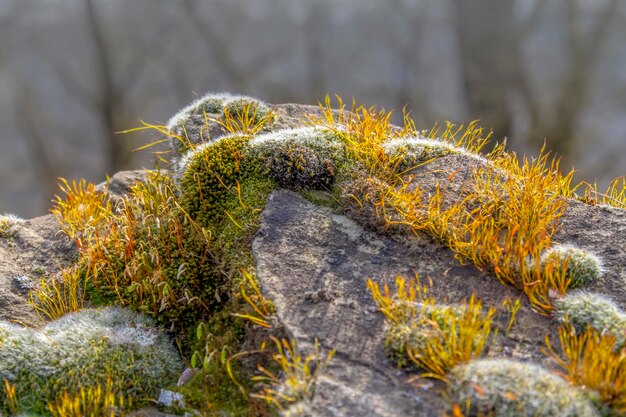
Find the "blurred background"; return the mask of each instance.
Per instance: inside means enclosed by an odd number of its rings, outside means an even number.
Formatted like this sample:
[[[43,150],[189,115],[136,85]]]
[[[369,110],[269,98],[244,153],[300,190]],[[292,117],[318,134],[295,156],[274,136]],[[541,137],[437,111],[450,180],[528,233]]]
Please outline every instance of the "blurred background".
[[[600,185],[626,173],[626,0],[0,0],[0,211],[30,217],[47,213],[61,177],[100,181],[120,170],[153,166],[151,152],[132,150],[158,138],[149,132],[121,135],[113,133],[139,126],[141,121],[164,124],[177,110],[206,91],[226,91],[252,95],[272,103],[291,102],[315,104],[327,94],[340,94],[347,101],[353,97],[360,103],[399,110],[407,104],[419,128],[429,129],[436,120],[461,123],[477,118],[500,139],[507,137],[509,147],[521,153],[536,154],[546,138],[548,147],[563,155],[563,169],[576,168],[579,179],[597,180]]]

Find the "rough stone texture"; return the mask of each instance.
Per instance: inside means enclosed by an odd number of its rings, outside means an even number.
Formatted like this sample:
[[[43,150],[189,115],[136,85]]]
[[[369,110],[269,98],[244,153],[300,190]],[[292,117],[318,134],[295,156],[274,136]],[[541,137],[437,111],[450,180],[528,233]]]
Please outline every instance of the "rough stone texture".
[[[518,298],[517,292],[469,266],[460,266],[449,251],[424,236],[415,237],[406,242],[399,242],[366,230],[348,218],[315,206],[290,191],[278,191],[272,194],[262,216],[261,227],[253,242],[258,277],[266,294],[276,305],[278,318],[287,332],[305,351],[311,348],[316,337],[326,349],[338,349],[327,374],[322,377],[316,391],[314,410],[319,416],[432,416],[442,412],[441,385],[426,381],[418,388],[406,384],[409,374],[399,370],[386,358],[383,350],[385,329],[382,315],[378,313],[370,293],[366,288],[366,278],[392,284],[397,275],[411,277],[418,271],[424,283],[432,280],[432,294],[442,301],[459,302],[475,291],[486,304],[498,306],[507,298]],[[504,355],[521,359],[545,360],[539,351],[544,336],[554,324],[549,319],[532,313],[525,302],[519,320],[523,333],[503,337],[490,354],[494,356]]]
[[[37,285],[42,276],[48,276],[56,273],[65,266],[69,265],[76,256],[76,252],[74,246],[66,236],[61,234],[56,220],[52,214],[25,221],[17,226],[17,234],[11,238],[0,238],[0,321],[13,321],[28,326],[38,327],[44,323],[27,302],[29,293],[28,287]]]

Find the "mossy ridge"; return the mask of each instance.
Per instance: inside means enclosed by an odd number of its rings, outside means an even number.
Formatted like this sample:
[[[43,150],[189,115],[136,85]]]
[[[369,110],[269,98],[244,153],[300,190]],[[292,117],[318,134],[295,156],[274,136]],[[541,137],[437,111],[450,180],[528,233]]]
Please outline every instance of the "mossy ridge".
[[[451,402],[456,404],[462,409],[469,404],[469,411],[464,415],[468,417],[480,417],[484,416],[499,417],[599,417],[600,415],[589,398],[582,392],[571,386],[565,381],[539,366],[506,359],[478,359],[452,369],[453,379],[448,391]]]
[[[181,156],[187,151],[203,143],[211,142],[224,133],[218,123],[214,132],[211,128],[210,122],[215,121],[221,117],[243,116],[242,111],[251,112],[244,117],[252,118],[251,122],[258,122],[270,112],[269,107],[263,102],[255,98],[243,95],[234,95],[222,92],[223,93],[208,93],[193,102],[181,110],[167,122],[166,129],[171,139],[170,143],[177,156]]]
[[[0,348],[0,379],[15,385],[15,398],[19,411],[39,415],[49,415],[48,403],[55,401],[62,393],[105,384],[109,378],[114,382],[114,392],[124,392],[135,399],[134,407],[145,405],[149,399],[156,398],[160,387],[174,382],[182,367],[178,354],[165,334],[155,326],[154,321],[143,315],[117,307],[98,310],[86,309],[66,316],[49,324],[41,331],[21,327],[7,323],[0,323],[0,334],[2,341]],[[0,391],[0,407],[7,407],[6,392]]]
[[[249,143],[251,155],[259,161],[263,173],[270,176],[280,187],[297,190],[310,189],[327,189],[333,184],[336,173],[345,165],[345,147],[333,131],[317,127],[306,127],[295,129],[287,129],[256,136]]]

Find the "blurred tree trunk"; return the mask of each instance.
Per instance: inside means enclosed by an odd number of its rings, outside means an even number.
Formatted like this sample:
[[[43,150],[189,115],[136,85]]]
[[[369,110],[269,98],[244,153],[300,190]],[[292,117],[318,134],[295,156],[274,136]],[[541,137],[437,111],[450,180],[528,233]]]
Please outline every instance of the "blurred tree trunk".
[[[110,54],[110,50],[107,46],[101,21],[94,4],[94,0],[84,0],[86,23],[93,41],[94,47],[95,68],[97,72],[99,94],[94,103],[97,110],[96,114],[103,128],[104,140],[107,163],[106,169],[109,176],[130,165],[131,153],[115,133],[119,129],[116,120],[116,114],[121,108],[121,96],[115,88],[112,78],[113,74],[112,60]]]
[[[514,0],[453,0],[455,23],[459,49],[463,82],[469,114],[472,119],[480,119],[483,126],[493,129],[496,139],[511,135],[513,117],[510,104],[510,87],[514,71],[514,61],[511,56],[515,48],[514,17]]]
[[[453,0],[464,85],[468,110],[471,118],[480,118],[484,126],[493,128],[496,139],[513,134],[515,116],[511,100],[515,94],[523,99],[528,125],[520,138],[535,154],[547,142],[549,149],[569,161],[577,160],[574,136],[584,106],[588,103],[590,87],[595,71],[596,64],[610,28],[612,16],[616,14],[619,0],[606,0],[604,7],[599,7],[588,29],[583,29],[582,18],[588,17],[589,11],[583,11],[577,0],[563,0],[552,2],[545,0],[535,0],[532,10],[524,20],[515,15],[515,0]],[[523,52],[524,41],[534,27],[549,3],[560,7],[565,35],[565,54],[569,62],[559,82],[554,88],[555,93],[549,109],[545,108],[537,99]]]
[[[576,160],[577,154],[574,137],[581,114],[589,99],[591,85],[599,57],[607,38],[611,25],[612,17],[616,14],[619,4],[619,0],[608,0],[588,29],[584,31],[582,22],[584,15],[576,0],[563,0],[562,4],[564,20],[568,61],[567,71],[563,75],[560,85],[556,87],[557,95],[553,105],[553,111],[541,111],[537,108],[533,113],[529,142],[536,149],[542,146],[545,137],[551,150],[569,160]]]

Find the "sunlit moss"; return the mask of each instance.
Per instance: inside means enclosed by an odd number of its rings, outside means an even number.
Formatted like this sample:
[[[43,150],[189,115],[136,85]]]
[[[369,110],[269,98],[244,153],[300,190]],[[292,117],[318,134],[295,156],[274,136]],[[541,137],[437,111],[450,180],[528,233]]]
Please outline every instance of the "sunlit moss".
[[[54,401],[66,390],[94,387],[106,383],[109,377],[113,380],[115,390],[135,399],[138,407],[157,397],[159,389],[174,382],[182,367],[178,354],[166,335],[154,325],[153,321],[143,315],[120,308],[113,307],[99,310],[88,309],[69,314],[39,330],[27,328],[4,322],[0,324],[0,380],[6,380],[15,385],[17,404],[20,411],[38,414],[47,414],[47,403]],[[0,405],[4,404],[5,398],[0,393]]]

